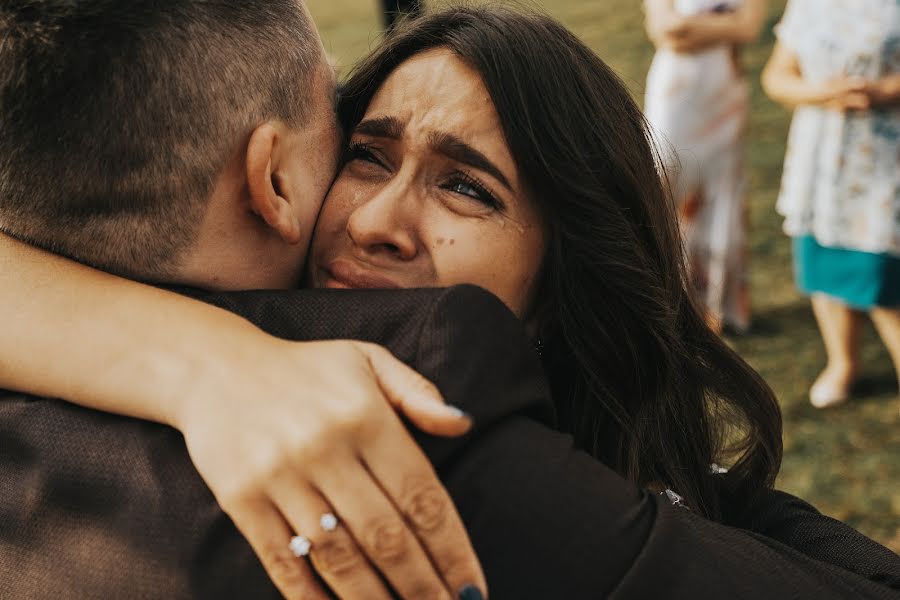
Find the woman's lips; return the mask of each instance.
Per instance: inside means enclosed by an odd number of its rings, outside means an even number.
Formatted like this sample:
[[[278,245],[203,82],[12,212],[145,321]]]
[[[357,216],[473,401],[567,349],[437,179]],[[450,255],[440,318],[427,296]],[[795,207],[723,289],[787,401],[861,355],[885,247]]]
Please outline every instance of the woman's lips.
[[[401,288],[400,284],[388,278],[373,271],[365,269],[354,262],[344,259],[338,259],[331,262],[326,269],[327,279],[323,287],[342,289],[364,289],[369,288],[376,289],[392,289]]]

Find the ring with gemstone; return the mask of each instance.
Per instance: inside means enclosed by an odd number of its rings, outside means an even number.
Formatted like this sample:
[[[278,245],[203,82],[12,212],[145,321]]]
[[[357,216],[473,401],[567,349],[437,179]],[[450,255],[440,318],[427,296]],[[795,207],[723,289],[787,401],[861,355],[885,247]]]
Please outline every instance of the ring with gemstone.
[[[306,537],[301,535],[296,535],[291,538],[289,545],[291,551],[297,558],[305,557],[309,554],[312,545],[310,540]]]
[[[337,517],[333,513],[329,512],[321,515],[320,520],[320,525],[323,530],[327,532],[330,532],[336,529],[339,523]]]

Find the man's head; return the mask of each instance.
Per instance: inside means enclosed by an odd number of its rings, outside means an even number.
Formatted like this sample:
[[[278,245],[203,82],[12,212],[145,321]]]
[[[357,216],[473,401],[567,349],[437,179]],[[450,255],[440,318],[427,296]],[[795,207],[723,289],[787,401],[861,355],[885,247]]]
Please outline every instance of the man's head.
[[[0,230],[100,268],[132,277],[218,288],[287,286],[294,282],[307,247],[314,219],[335,170],[337,135],[333,108],[334,82],[313,23],[301,0],[168,0],[164,2],[108,0],[6,0],[0,8]]]

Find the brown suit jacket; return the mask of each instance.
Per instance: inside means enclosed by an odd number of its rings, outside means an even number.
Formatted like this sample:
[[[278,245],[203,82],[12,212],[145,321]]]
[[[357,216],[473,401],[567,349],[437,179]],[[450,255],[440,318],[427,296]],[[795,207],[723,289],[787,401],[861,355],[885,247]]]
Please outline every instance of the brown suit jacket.
[[[750,507],[737,498],[728,499],[729,525],[712,523],[628,483],[606,466],[573,448],[570,437],[553,430],[553,410],[537,356],[516,320],[497,299],[476,288],[465,286],[446,290],[344,292],[334,291],[256,292],[202,296],[206,300],[243,315],[275,335],[295,340],[353,338],[381,343],[437,384],[448,400],[473,414],[476,427],[462,439],[448,440],[416,434],[458,506],[486,572],[493,599],[562,598],[897,598],[900,594],[900,558],[791,497],[774,492]],[[0,598],[274,598],[278,596],[253,554],[191,466],[179,433],[167,427],[82,409],[60,401],[7,393],[0,399]]]

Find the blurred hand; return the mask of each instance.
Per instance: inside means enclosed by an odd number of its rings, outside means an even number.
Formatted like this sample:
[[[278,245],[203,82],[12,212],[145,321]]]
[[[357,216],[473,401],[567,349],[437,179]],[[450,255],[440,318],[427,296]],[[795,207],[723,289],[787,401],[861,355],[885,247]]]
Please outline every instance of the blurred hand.
[[[662,32],[664,45],[675,52],[688,53],[694,53],[716,44],[718,40],[710,39],[703,28],[698,26],[696,20],[688,17],[674,13],[664,21]]]
[[[258,341],[240,347],[238,361],[223,361],[199,378],[174,421],[184,435],[192,459],[222,507],[251,544],[273,581],[288,599],[327,598],[310,565],[340,598],[389,599],[385,581],[404,598],[456,598],[461,589],[472,584],[484,593],[487,585],[459,515],[431,466],[394,411],[399,410],[414,424],[432,435],[459,436],[471,426],[468,416],[444,404],[437,388],[379,346],[349,341],[292,343],[261,335]],[[309,561],[295,556],[288,545],[296,534],[310,540]],[[336,523],[319,520],[329,513],[338,517]]]
[[[830,109],[843,112],[852,111],[862,111],[870,109],[872,105],[870,83],[865,78],[841,76],[825,82],[823,93],[824,106]]]

